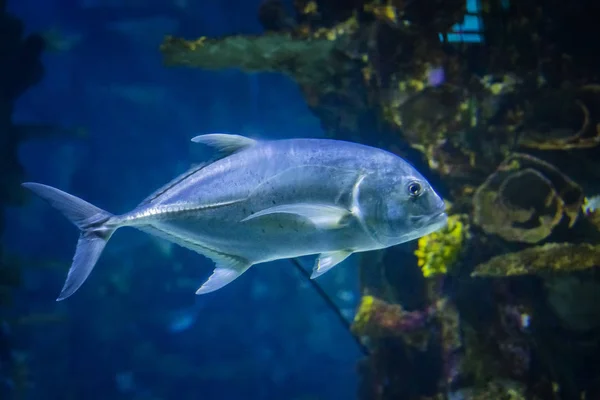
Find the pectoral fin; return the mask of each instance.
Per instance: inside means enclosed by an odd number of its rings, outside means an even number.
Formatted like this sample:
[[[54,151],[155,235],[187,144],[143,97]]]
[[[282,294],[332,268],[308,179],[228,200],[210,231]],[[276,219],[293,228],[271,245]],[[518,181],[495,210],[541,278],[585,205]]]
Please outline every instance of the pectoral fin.
[[[344,250],[339,251],[329,252],[320,254],[316,260],[311,277],[313,279],[323,274],[328,271],[335,266],[343,261],[352,254],[352,251]]]
[[[213,134],[200,135],[193,138],[191,140],[196,143],[201,143],[217,149],[219,151],[226,154],[231,154],[244,149],[248,147],[253,146],[257,143],[257,141],[240,135],[226,134],[217,133]]]
[[[243,219],[242,222],[263,216],[281,213],[284,214],[293,214],[308,219],[316,226],[323,229],[336,229],[344,226],[344,223],[351,215],[350,211],[344,208],[330,205],[305,203],[298,203],[271,207],[253,214]]]
[[[212,274],[208,279],[196,292],[197,295],[209,293],[217,290],[227,285],[244,273],[251,265],[250,263],[242,259],[235,257],[223,256],[218,258],[212,257],[216,264],[215,268]]]

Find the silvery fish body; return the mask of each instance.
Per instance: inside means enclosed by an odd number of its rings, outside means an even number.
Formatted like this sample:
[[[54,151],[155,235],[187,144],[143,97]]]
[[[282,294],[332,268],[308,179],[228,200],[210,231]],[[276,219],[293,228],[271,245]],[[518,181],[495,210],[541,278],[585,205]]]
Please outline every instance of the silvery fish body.
[[[213,274],[198,290],[198,294],[208,293],[223,287],[238,277],[253,264],[319,253],[313,271],[313,278],[329,270],[353,253],[385,248],[417,238],[441,228],[446,222],[444,203],[421,174],[406,162],[392,153],[355,143],[323,139],[299,139],[259,141],[236,135],[211,134],[195,137],[193,141],[214,147],[224,153],[224,157],[213,162],[193,168],[150,196],[131,212],[114,216],[62,191],[44,185],[29,183],[23,184],[55,206],[80,228],[81,234],[73,262],[59,300],[68,297],[78,289],[90,273],[112,233],[120,227],[131,226],[195,251],[213,260],[216,264]]]

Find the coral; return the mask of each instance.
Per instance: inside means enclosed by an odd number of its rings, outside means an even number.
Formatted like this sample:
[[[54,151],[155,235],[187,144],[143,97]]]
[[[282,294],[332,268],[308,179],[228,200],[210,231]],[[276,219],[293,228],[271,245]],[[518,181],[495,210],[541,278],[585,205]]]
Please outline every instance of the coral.
[[[576,89],[551,89],[541,90],[536,94],[537,98],[531,99],[531,105],[524,114],[523,126],[520,131],[519,145],[522,147],[543,150],[567,150],[591,148],[600,145],[600,85],[584,85]]]
[[[584,199],[582,190],[575,182],[548,163],[529,155],[514,153],[502,162],[495,172],[477,189],[473,198],[474,208],[474,222],[483,228],[487,233],[499,235],[505,240],[529,243],[536,243],[548,237],[566,214],[570,226],[574,225]]]
[[[471,326],[467,324],[463,324],[463,337],[465,351],[464,352],[462,366],[462,374],[474,381],[477,386],[484,385],[492,379],[502,376],[502,367],[501,362],[494,352],[490,352],[489,339],[488,335],[480,330],[476,330]]]
[[[477,265],[471,275],[479,277],[500,277],[561,272],[569,272],[578,271],[600,266],[600,245],[564,243],[548,243],[544,245],[533,247],[517,252],[496,256],[484,263]]]
[[[418,246],[414,253],[417,258],[417,263],[421,270],[424,277],[427,278],[441,274],[446,274],[459,257],[460,254],[468,235],[468,226],[466,223],[467,217],[464,215],[449,215],[447,226],[440,230],[431,234],[421,237],[418,241]]]
[[[453,384],[459,376],[461,371],[462,357],[460,350],[463,344],[461,336],[460,321],[460,316],[455,305],[446,298],[437,302],[436,309],[436,319],[440,327],[442,356],[444,371],[443,372],[444,380],[441,387],[447,387]]]
[[[524,307],[519,305],[505,304],[499,304],[497,308],[500,321],[500,327],[492,337],[498,348],[501,361],[505,364],[507,373],[513,378],[524,379],[530,371],[531,361],[531,348],[525,334],[529,333],[531,316],[529,311]]]
[[[467,215],[455,214],[448,217],[448,224],[442,229],[429,235],[422,237],[418,240],[418,246],[415,252],[418,264],[424,277],[427,278],[428,299],[431,304],[435,304],[435,322],[440,333],[441,355],[443,366],[443,380],[439,383],[439,387],[450,387],[460,374],[462,355],[460,351],[462,344],[460,329],[460,318],[456,306],[443,293],[441,289],[442,283],[440,277],[451,271],[458,259],[464,247],[468,234]]]
[[[588,219],[597,229],[600,229],[600,196],[594,196],[590,198],[584,198],[584,202],[582,206],[582,210],[584,217]]]
[[[361,302],[355,317],[352,327],[352,331],[359,336],[368,336],[374,338],[401,336],[411,333],[418,332],[424,328],[433,312],[433,308],[423,311],[406,311],[400,305],[394,304],[390,304],[373,296],[367,295],[362,297]]]
[[[219,69],[236,67],[248,72],[264,71],[269,72],[280,72],[291,75],[298,83],[321,83],[326,84],[334,74],[333,66],[324,67],[332,57],[332,53],[335,48],[335,42],[326,37],[315,38],[310,40],[295,37],[286,33],[273,33],[254,37],[244,36],[230,36],[219,39],[212,39],[204,37],[190,41],[171,37],[167,37],[161,47],[161,51],[164,56],[164,61],[167,66],[181,66],[196,67],[208,69]]]
[[[427,154],[433,154],[432,150],[441,142],[445,141],[452,132],[468,129],[471,125],[471,116],[472,112],[468,104],[468,94],[463,90],[450,86],[445,86],[437,89],[427,88],[426,84],[418,80],[407,83],[400,83],[401,91],[395,94],[398,98],[383,110],[386,114],[392,116],[394,124],[405,132],[405,137],[415,148],[420,149]],[[437,157],[433,162],[432,167],[441,162]],[[409,93],[412,87],[415,93]]]

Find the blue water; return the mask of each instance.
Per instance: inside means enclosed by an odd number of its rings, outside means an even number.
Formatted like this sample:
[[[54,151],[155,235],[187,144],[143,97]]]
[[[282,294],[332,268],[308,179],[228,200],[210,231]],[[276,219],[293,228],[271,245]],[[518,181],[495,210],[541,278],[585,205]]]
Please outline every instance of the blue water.
[[[210,261],[182,248],[169,248],[141,233],[124,230],[115,235],[90,278],[76,294],[64,302],[56,303],[77,239],[76,229],[54,210],[36,198],[24,207],[8,211],[4,241],[13,251],[33,257],[24,270],[24,286],[16,297],[16,313],[53,315],[57,318],[17,326],[15,333],[27,359],[28,398],[39,400],[62,399],[351,399],[356,397],[356,361],[361,357],[354,341],[321,299],[286,261],[253,268],[231,286],[210,295],[198,297],[193,293],[213,269]],[[188,37],[262,32],[255,16],[260,1],[74,0],[9,0],[9,10],[24,21],[28,32],[57,31],[68,48],[44,54],[45,78],[18,100],[15,122],[42,123],[84,129],[87,137],[38,140],[22,145],[20,156],[29,180],[56,186],[114,213],[124,212],[175,175],[206,158],[205,151],[190,143],[190,138],[201,133],[230,132],[268,138],[323,136],[318,120],[310,113],[293,81],[277,74],[245,74],[236,70],[216,71],[162,67],[158,46],[165,34]],[[353,258],[318,280],[351,319],[358,297],[356,262]]]

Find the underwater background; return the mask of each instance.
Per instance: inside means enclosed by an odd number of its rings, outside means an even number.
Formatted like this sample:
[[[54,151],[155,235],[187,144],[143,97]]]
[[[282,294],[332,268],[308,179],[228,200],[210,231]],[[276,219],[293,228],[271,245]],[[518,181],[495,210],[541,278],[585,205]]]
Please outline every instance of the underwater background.
[[[77,235],[71,224],[40,201],[31,201],[26,205],[6,211],[4,243],[12,252],[24,256],[20,289],[13,294],[11,314],[27,319],[11,329],[12,342],[23,359],[23,376],[15,379],[14,395],[29,399],[180,399],[351,398],[357,390],[355,366],[361,351],[321,299],[287,260],[248,270],[235,289],[218,296],[197,296],[193,293],[212,271],[212,261],[180,247],[170,247],[142,233],[124,230],[115,235],[84,292],[73,302],[54,302],[69,263]],[[53,125],[62,132],[19,145],[18,156],[29,180],[43,182],[74,193],[117,213],[131,209],[150,193],[192,165],[207,160],[208,150],[189,141],[197,133],[230,132],[267,138],[324,136],[318,120],[310,113],[295,82],[279,74],[245,74],[235,69],[208,71],[164,68],[158,47],[165,35],[224,35],[238,32],[259,33],[263,31],[255,15],[260,2],[191,2],[180,5],[175,1],[30,1],[8,1],[6,11],[23,20],[25,35],[41,31],[51,43],[42,54],[43,78],[16,101],[13,116],[15,123]],[[320,281],[351,320],[358,300],[356,268],[350,260],[340,272]],[[236,8],[236,17],[227,9]]]
[[[382,399],[573,399],[600,400],[600,213],[596,211],[600,200],[600,45],[596,39],[600,11],[593,1],[412,0],[289,0],[0,0],[0,353],[0,400],[7,399],[207,399]],[[410,161],[448,202],[449,225],[441,231],[391,249],[351,256],[342,265],[312,282],[306,276],[314,258],[278,261],[252,268],[231,286],[207,296],[194,296],[195,289],[211,274],[213,263],[200,255],[127,228],[116,233],[85,285],[69,300],[56,302],[72,257],[78,232],[64,217],[20,188],[23,181],[44,182],[117,214],[132,209],[151,192],[191,166],[211,157],[207,149],[189,142],[193,136],[216,131],[270,139],[308,137],[350,140],[386,149]]]

